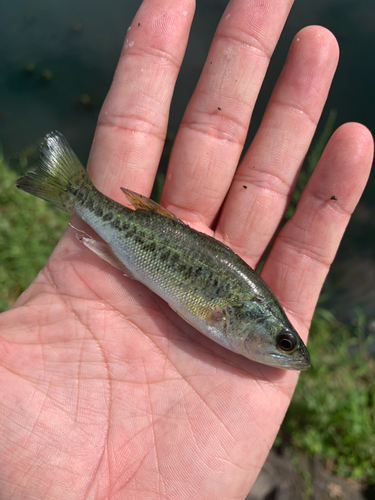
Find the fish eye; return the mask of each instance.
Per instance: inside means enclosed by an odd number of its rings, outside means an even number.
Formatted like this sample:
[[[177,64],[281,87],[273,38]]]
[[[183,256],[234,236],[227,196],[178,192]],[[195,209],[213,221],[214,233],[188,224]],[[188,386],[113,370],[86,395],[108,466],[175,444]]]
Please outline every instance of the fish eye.
[[[287,331],[283,331],[278,335],[277,340],[277,347],[282,351],[286,352],[290,352],[294,350],[297,346],[297,339],[294,333],[292,332]]]

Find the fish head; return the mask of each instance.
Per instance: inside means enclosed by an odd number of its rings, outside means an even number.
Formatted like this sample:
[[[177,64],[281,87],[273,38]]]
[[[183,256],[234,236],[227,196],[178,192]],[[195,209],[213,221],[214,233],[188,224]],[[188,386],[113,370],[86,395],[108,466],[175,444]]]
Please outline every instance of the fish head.
[[[303,341],[292,325],[278,302],[272,301],[253,300],[226,307],[225,315],[226,319],[226,334],[232,349],[250,359],[263,364],[280,368],[300,371],[309,369],[311,365],[309,353]]]

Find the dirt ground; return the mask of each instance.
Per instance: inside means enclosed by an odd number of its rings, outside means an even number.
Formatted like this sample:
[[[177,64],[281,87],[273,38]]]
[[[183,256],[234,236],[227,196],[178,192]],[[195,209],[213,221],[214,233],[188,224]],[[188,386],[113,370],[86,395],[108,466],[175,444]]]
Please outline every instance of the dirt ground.
[[[245,500],[375,500],[375,487],[362,488],[355,482],[337,477],[327,470],[318,458],[308,458],[302,455],[294,455],[292,460],[290,455],[279,456],[272,451],[269,456],[253,488]]]

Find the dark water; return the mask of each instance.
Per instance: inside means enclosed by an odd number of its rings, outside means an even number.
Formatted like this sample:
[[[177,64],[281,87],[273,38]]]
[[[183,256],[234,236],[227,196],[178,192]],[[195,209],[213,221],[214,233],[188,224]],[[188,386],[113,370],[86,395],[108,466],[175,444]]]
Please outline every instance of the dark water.
[[[59,3],[48,0],[1,0],[0,5],[0,139],[7,158],[12,158],[32,145],[36,145],[48,130],[58,129],[66,135],[84,163],[87,159],[98,113],[110,84],[127,28],[140,4],[140,0],[110,0],[106,2],[87,0],[65,0]],[[313,2],[298,0],[294,6],[274,56],[252,120],[249,139],[254,135],[271,91],[284,62],[289,44],[299,29],[310,24],[321,24],[330,29],[338,39],[341,50],[340,63],[322,119],[323,125],[331,108],[338,110],[336,125],[349,121],[360,121],[375,132],[375,64],[375,0],[317,0]],[[359,303],[369,315],[375,316],[375,286],[368,276],[375,276],[375,172],[371,177],[360,206],[348,230],[329,281],[333,287],[340,287],[341,303]],[[175,133],[202,67],[215,29],[227,2],[222,0],[197,0],[197,9],[187,52],[173,100],[169,129]],[[352,290],[352,278],[345,280],[348,268],[360,282],[361,293]],[[366,277],[364,290],[362,276]]]

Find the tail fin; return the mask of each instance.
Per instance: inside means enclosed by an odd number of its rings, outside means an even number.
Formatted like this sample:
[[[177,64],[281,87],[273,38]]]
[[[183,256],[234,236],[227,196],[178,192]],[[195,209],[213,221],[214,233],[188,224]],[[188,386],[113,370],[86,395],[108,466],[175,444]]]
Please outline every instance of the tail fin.
[[[47,134],[41,146],[41,155],[39,164],[35,170],[27,173],[15,182],[16,186],[20,189],[52,203],[61,209],[68,212],[74,213],[74,200],[77,190],[88,184],[91,184],[88,174],[62,134],[56,131]]]

